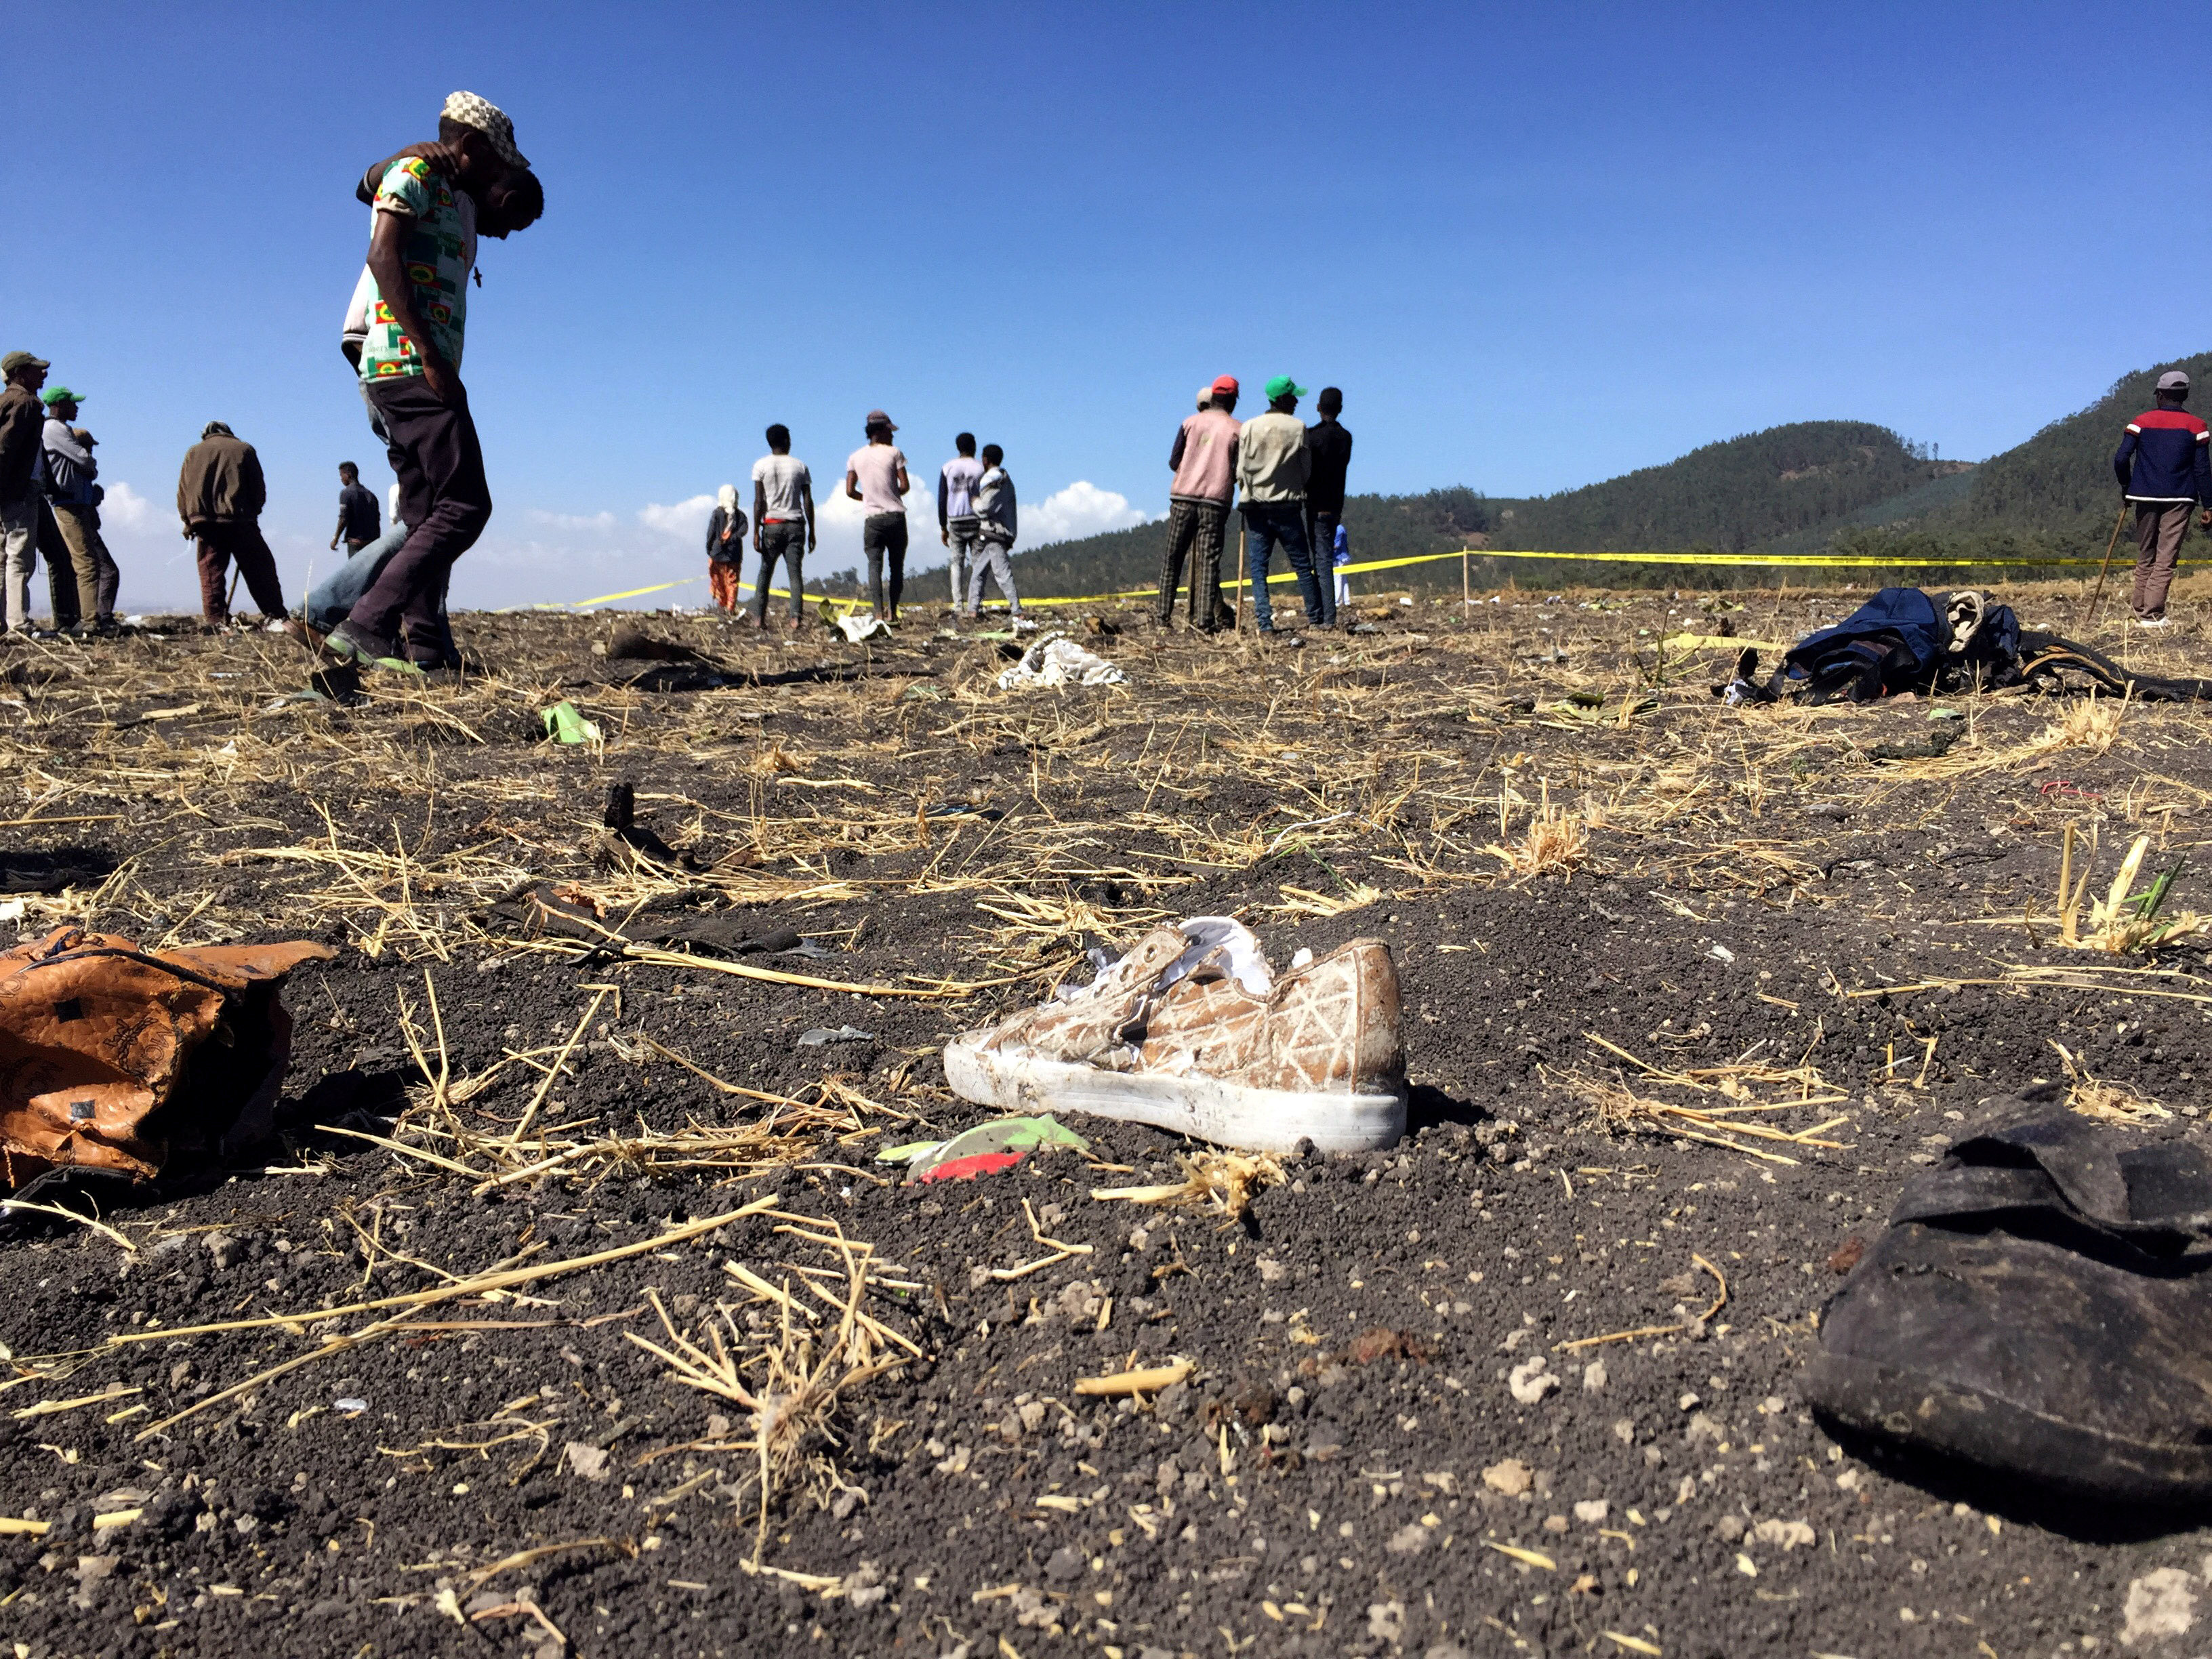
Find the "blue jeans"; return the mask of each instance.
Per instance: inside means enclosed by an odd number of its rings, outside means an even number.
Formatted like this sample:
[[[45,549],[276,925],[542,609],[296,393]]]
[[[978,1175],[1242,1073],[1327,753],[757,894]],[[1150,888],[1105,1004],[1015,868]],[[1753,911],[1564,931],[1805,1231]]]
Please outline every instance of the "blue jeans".
[[[311,591],[306,604],[305,620],[319,632],[326,632],[343,620],[361,597],[374,581],[387,561],[405,541],[409,528],[404,521],[394,519],[382,535],[352,553],[343,565]]]
[[[1262,632],[1273,629],[1273,613],[1266,579],[1273,548],[1279,542],[1296,576],[1309,623],[1319,627],[1334,621],[1334,601],[1317,580],[1305,539],[1303,502],[1251,504],[1244,507],[1247,577],[1252,590],[1255,623]]]

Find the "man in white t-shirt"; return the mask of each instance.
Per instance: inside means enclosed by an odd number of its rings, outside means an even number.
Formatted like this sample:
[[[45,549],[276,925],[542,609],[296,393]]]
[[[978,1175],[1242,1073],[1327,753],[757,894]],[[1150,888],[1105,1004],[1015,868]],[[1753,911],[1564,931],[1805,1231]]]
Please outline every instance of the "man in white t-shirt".
[[[849,457],[846,478],[846,495],[864,506],[863,544],[868,567],[872,614],[895,624],[903,586],[903,566],[908,544],[908,524],[902,499],[911,488],[905,459],[892,440],[896,428],[884,410],[872,410],[865,419],[867,444]],[[888,593],[884,580],[885,562],[889,565]]]
[[[810,471],[805,463],[790,455],[790,434],[787,427],[779,423],[769,426],[764,434],[771,453],[755,462],[751,474],[755,489],[753,547],[762,562],[751,605],[755,623],[764,630],[772,575],[780,556],[784,562],[788,586],[791,627],[795,631],[802,626],[803,555],[815,550],[816,536]]]
[[[971,497],[986,469],[976,458],[976,441],[972,434],[963,432],[956,437],[956,457],[941,469],[937,497],[941,543],[948,549],[952,601],[957,611],[963,605],[968,573],[981,538],[980,524]]]

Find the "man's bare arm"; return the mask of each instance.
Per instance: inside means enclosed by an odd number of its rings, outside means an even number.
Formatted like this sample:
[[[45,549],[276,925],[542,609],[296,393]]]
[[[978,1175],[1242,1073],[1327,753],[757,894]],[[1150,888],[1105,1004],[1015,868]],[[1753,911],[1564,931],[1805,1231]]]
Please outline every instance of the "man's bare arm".
[[[857,471],[849,468],[846,475],[845,490],[848,498],[859,501],[863,499],[859,485]]]
[[[763,481],[755,479],[752,539],[753,550],[757,554],[762,551],[762,529],[766,515],[765,488]]]
[[[800,485],[800,493],[806,533],[806,550],[810,553],[815,550],[816,544],[815,520],[815,507],[810,479]]]
[[[423,367],[427,387],[442,403],[451,403],[460,388],[457,371],[443,359],[412,303],[412,289],[406,277],[404,259],[404,243],[414,221],[401,215],[382,210],[375,213],[368,264],[378,290],[397,324],[412,341]]]
[[[905,466],[902,464],[895,466],[895,484],[896,493],[902,497],[909,492],[910,480]]]

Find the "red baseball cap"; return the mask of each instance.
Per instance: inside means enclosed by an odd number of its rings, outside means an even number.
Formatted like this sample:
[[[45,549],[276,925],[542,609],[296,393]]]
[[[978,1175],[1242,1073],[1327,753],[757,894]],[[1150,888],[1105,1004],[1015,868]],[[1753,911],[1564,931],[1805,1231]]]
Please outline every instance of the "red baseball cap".
[[[1233,397],[1239,395],[1240,389],[1238,382],[1235,377],[1224,374],[1217,378],[1212,384],[1212,390],[1215,394]]]

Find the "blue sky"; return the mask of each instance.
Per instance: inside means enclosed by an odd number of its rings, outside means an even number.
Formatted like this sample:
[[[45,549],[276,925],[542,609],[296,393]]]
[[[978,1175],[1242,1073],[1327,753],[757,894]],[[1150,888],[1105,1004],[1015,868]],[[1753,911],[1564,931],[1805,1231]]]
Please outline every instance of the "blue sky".
[[[745,477],[769,421],[787,422],[826,496],[870,405],[887,407],[925,483],[963,427],[1006,447],[1033,542],[1164,511],[1168,441],[1199,386],[1218,372],[1344,387],[1357,489],[1413,490],[1460,483],[1504,495],[1571,488],[1787,419],[1863,417],[1976,459],[2092,400],[2127,368],[2206,347],[2189,148],[2148,103],[2145,41],[2183,63],[2212,35],[2202,6],[2168,0],[2118,14],[2063,5],[1650,5],[458,6],[395,48],[371,9],[307,3],[13,9],[10,258],[0,269],[0,349],[27,345],[88,396],[130,607],[192,592],[172,511],[177,460],[207,418],[224,418],[260,449],[271,485],[267,528],[290,590],[328,562],[338,459],[386,483],[336,339],[368,234],[350,182],[365,162],[432,131],[445,93],[467,87],[508,109],[550,202],[539,227],[482,252],[465,366],[498,505],[491,529],[456,574],[457,604],[560,601],[697,574],[701,497]],[[817,569],[853,562],[857,529],[830,518]]]

